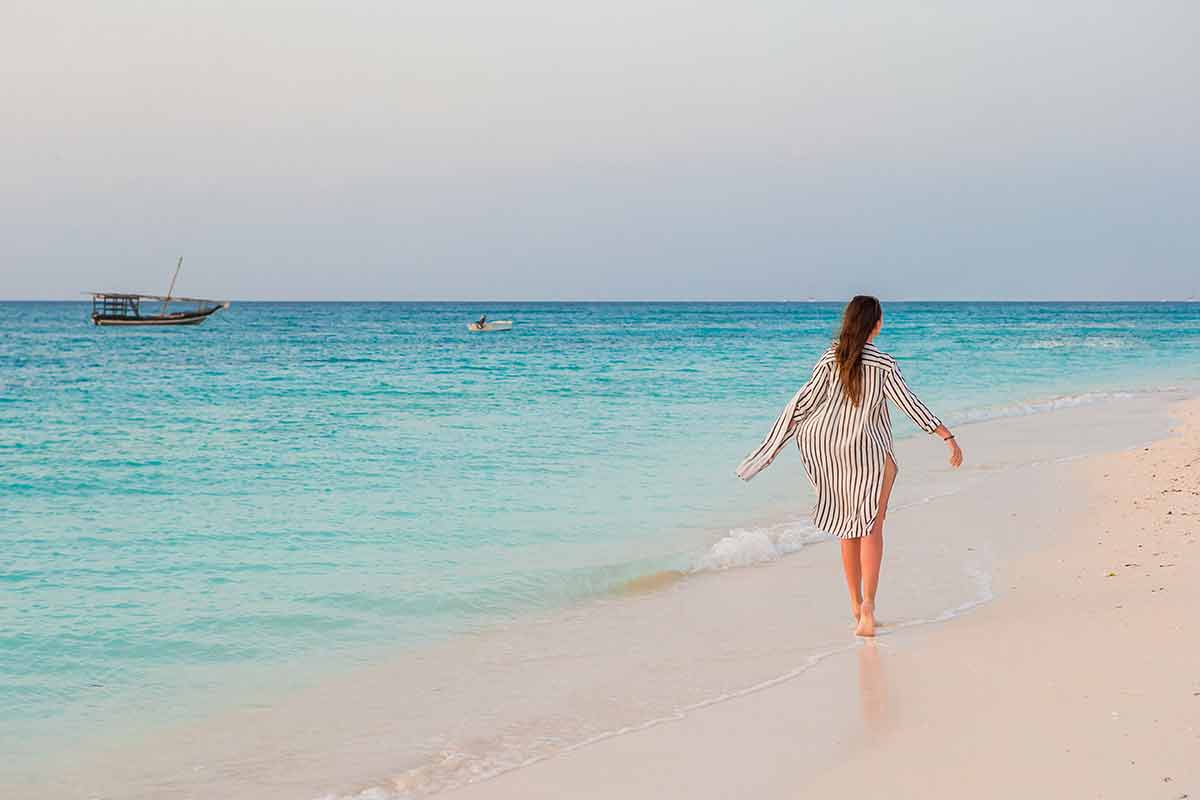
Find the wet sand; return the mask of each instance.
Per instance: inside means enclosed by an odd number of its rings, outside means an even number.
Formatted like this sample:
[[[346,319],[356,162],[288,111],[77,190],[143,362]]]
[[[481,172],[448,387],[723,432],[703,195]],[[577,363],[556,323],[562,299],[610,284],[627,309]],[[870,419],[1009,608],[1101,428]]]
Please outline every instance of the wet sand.
[[[901,628],[827,659],[802,676],[647,729],[607,740],[447,795],[454,798],[607,797],[771,798],[876,797],[899,798],[975,797],[1200,798],[1200,647],[1192,634],[1200,590],[1200,403],[1193,399],[1172,406],[1176,434],[1145,446],[1069,462],[1045,463],[1009,473],[925,511],[925,525],[951,522],[993,538],[1001,552],[994,570],[995,600],[941,625]],[[902,514],[888,520],[893,541],[907,534]],[[894,606],[886,575],[880,613]]]

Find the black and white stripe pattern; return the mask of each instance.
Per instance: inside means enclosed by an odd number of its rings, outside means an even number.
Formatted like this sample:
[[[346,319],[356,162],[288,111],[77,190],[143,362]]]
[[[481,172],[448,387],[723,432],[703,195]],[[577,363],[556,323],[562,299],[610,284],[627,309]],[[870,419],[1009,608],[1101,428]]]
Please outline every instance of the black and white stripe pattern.
[[[868,342],[862,353],[863,399],[857,407],[846,398],[838,372],[834,347],[826,351],[814,367],[811,378],[792,398],[759,448],[746,458],[737,469],[737,476],[746,481],[768,466],[790,438],[796,438],[807,473],[818,495],[812,519],[818,528],[841,538],[857,538],[869,533],[877,514],[886,458],[892,454],[893,444],[888,399],[897,405],[921,428],[930,434],[942,425],[939,419],[910,391],[894,359]]]

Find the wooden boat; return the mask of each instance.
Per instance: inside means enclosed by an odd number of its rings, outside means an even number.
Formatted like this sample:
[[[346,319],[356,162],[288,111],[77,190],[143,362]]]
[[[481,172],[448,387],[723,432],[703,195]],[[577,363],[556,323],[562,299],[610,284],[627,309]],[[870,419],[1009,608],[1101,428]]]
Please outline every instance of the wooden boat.
[[[93,308],[91,318],[96,326],[167,326],[199,324],[218,310],[230,308],[230,302],[205,299],[171,296],[183,261],[181,256],[166,296],[105,292],[91,292]],[[143,313],[143,302],[148,306],[159,304],[157,313]],[[172,310],[172,303],[177,306]]]
[[[486,321],[482,326],[477,322],[468,323],[467,327],[470,332],[488,332],[511,331],[513,323],[509,320]]]

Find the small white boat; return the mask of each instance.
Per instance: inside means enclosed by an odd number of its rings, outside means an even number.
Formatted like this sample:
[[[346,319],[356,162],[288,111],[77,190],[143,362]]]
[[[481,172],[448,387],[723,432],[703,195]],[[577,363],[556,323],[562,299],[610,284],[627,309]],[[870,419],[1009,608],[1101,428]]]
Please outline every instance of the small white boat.
[[[467,327],[470,332],[487,332],[508,331],[512,329],[513,321],[507,320],[486,321],[482,326],[477,322],[468,323]]]

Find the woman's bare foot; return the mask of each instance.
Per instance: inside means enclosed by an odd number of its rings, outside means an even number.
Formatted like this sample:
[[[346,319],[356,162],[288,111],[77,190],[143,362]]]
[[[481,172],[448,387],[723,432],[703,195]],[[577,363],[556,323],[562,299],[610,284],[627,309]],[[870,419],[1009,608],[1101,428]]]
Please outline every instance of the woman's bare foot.
[[[852,612],[856,623],[859,619],[861,614],[861,607],[859,603],[852,603]]]
[[[872,603],[864,602],[861,606],[858,618],[858,624],[855,631],[855,635],[866,637],[873,637],[875,634],[875,629],[876,625],[874,617],[874,608]]]

